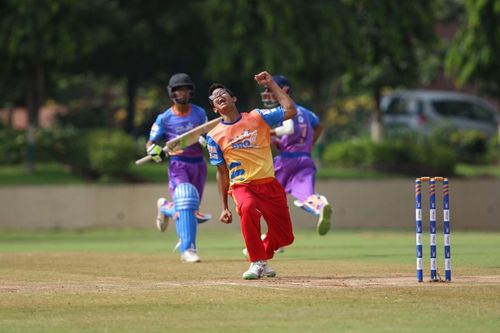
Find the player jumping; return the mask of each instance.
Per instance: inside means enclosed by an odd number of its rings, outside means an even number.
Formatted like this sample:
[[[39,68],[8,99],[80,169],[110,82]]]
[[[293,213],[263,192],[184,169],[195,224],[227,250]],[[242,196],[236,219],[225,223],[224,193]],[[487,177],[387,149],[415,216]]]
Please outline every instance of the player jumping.
[[[311,155],[312,148],[322,132],[322,128],[317,115],[302,106],[297,105],[297,114],[292,118],[284,121],[281,126],[272,130],[273,142],[280,154],[274,158],[274,165],[276,178],[284,188],[286,192],[296,198],[295,205],[318,217],[317,228],[319,235],[325,235],[330,229],[331,206],[326,198],[315,191],[315,178],[317,170]],[[263,105],[269,108],[277,107],[279,103],[273,92],[266,88],[261,94]],[[272,78],[286,94],[290,94],[291,82],[283,75],[276,75]]]
[[[223,121],[207,134],[207,144],[211,164],[217,166],[217,185],[222,203],[221,222],[232,223],[232,214],[228,206],[228,193],[229,189],[235,202],[237,212],[240,216],[242,232],[251,265],[243,275],[243,279],[258,279],[263,276],[272,277],[277,274],[266,262],[273,257],[275,250],[292,243],[294,239],[293,230],[285,193],[282,187],[274,176],[274,172],[270,142],[271,138],[271,128],[294,116],[297,112],[294,101],[274,82],[269,72],[262,72],[254,76],[257,83],[268,88],[278,99],[280,106],[273,109],[256,109],[248,113],[240,113],[235,105],[237,98],[223,84],[213,84],[209,89],[209,101],[214,111],[222,116]],[[261,216],[265,219],[268,231],[263,241],[261,238]]]

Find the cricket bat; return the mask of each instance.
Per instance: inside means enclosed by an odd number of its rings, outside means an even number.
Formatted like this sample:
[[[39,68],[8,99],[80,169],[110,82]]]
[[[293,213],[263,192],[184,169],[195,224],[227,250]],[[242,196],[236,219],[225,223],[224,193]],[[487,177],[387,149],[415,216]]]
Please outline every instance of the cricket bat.
[[[182,134],[175,138],[168,141],[163,148],[164,153],[170,153],[178,151],[191,145],[198,142],[200,135],[207,133],[212,129],[218,124],[219,124],[222,118],[218,116],[218,118],[212,120],[190,130]],[[138,165],[145,163],[151,160],[151,156],[148,155],[134,162]]]

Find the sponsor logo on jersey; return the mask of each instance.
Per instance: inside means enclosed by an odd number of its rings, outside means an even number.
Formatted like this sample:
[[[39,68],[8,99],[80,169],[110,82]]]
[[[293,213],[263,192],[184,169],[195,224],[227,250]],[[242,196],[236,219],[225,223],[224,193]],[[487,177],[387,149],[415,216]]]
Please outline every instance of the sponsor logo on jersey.
[[[209,153],[209,158],[213,160],[217,160],[219,157],[219,156],[217,152],[217,148],[214,146],[209,144],[208,146],[207,144],[207,149]]]
[[[230,139],[230,144],[233,149],[240,149],[253,148],[257,147],[256,143],[257,137],[257,130],[251,131],[245,130],[242,134]]]
[[[194,128],[195,126],[195,124],[191,122],[190,122],[183,124],[179,124],[179,125],[175,127],[175,133],[182,134]]]

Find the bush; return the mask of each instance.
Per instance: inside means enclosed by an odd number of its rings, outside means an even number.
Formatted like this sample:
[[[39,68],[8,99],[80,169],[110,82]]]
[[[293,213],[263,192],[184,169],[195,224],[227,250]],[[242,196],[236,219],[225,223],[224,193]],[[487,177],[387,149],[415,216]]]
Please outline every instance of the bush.
[[[486,135],[478,131],[470,130],[468,131],[458,131],[454,133],[451,139],[452,143],[456,150],[458,159],[462,162],[466,163],[477,164],[488,164],[488,139]]]
[[[423,149],[422,157],[423,156],[419,162],[422,167],[422,174],[440,176],[448,177],[454,175],[455,171],[455,167],[458,161],[454,152],[451,148],[440,145],[436,145],[431,143],[420,149]]]
[[[329,145],[326,149],[323,158],[325,163],[333,166],[350,167],[365,169],[367,168],[383,172],[388,172],[415,176],[434,175],[450,176],[454,174],[454,170],[456,163],[455,153],[449,148],[428,141],[419,142],[407,140],[388,140],[381,143],[373,143],[368,140],[357,140],[355,141],[343,142]]]
[[[113,130],[93,130],[87,134],[88,149],[90,165],[91,169],[95,171],[104,179],[108,179],[123,178],[128,175],[128,170],[131,162],[136,156],[136,147],[135,142],[132,137],[121,131]]]
[[[362,167],[368,168],[372,166],[374,154],[374,144],[367,139],[357,139],[359,140],[348,141],[327,145],[324,151],[322,160],[326,165],[345,167]]]
[[[489,141],[488,147],[487,160],[491,163],[496,164],[500,164],[500,141],[498,136]]]
[[[40,128],[37,132],[37,138],[36,142],[37,148],[37,161],[47,161],[60,162],[64,163],[67,162],[67,156],[74,153],[73,150],[74,144],[79,138],[81,133],[72,126],[68,126],[64,127],[56,127],[48,129]]]
[[[428,140],[437,145],[450,147],[454,152],[458,161],[459,162],[471,164],[485,164],[490,162],[488,155],[489,140],[486,134],[476,130],[467,130],[455,128],[448,124],[438,126],[431,131]]]
[[[26,132],[24,131],[9,129],[2,129],[0,132],[0,164],[17,164],[21,163],[25,160],[26,152]]]

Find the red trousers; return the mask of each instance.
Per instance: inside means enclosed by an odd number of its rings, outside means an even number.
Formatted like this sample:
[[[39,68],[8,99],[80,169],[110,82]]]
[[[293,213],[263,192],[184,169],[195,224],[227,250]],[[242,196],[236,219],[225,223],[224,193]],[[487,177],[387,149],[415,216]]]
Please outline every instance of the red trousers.
[[[232,195],[235,202],[237,211],[240,216],[241,222],[241,229],[248,252],[250,262],[271,259],[274,255],[274,251],[281,247],[287,246],[292,243],[294,239],[293,230],[285,193],[282,187],[277,180],[274,178],[268,182],[257,184],[237,184],[232,186]],[[260,221],[261,215],[265,219],[268,232],[263,241],[261,238],[261,225]]]

